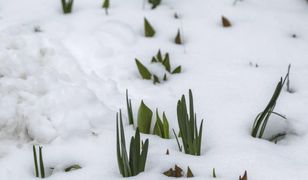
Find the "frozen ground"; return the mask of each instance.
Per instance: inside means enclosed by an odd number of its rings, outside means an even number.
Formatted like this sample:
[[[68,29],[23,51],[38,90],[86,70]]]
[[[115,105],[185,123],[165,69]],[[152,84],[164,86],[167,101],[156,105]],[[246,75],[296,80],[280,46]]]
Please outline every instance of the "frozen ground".
[[[0,0],[0,179],[21,180],[35,179],[33,171],[32,144],[42,144],[46,167],[56,167],[50,180],[83,180],[122,179],[118,171],[115,152],[115,113],[121,107],[126,115],[125,98],[125,90],[128,89],[136,114],[141,98],[149,106],[166,112],[171,128],[178,129],[176,118],[176,103],[182,94],[187,94],[189,87],[194,91],[195,105],[199,120],[205,118],[202,152],[202,156],[196,157],[179,152],[175,139],[165,140],[153,135],[141,135],[150,139],[148,159],[145,172],[131,179],[170,179],[161,173],[175,164],[185,167],[190,166],[197,179],[212,179],[211,174],[212,168],[216,168],[218,179],[225,180],[235,179],[247,169],[249,180],[306,180],[308,176],[308,110],[308,3],[304,0],[243,0],[232,6],[234,0],[164,0],[161,6],[152,11],[148,5],[143,9],[143,0],[111,0],[111,6],[108,17],[101,7],[101,0],[75,0],[73,14],[63,16],[59,0]],[[283,91],[276,107],[277,111],[287,116],[288,120],[281,125],[289,132],[285,139],[276,144],[263,140],[255,139],[250,136],[250,129],[256,115],[265,107],[280,77],[286,74],[288,63],[292,63],[291,76],[291,86],[296,92],[292,94]],[[173,76],[166,82],[155,86],[149,81],[141,80],[134,61],[136,57],[162,77],[163,73],[160,68],[150,64],[150,60],[159,48],[164,52],[169,52],[172,66],[182,65],[183,73]],[[143,38],[143,17],[148,18],[156,30],[156,36],[152,38]],[[175,45],[172,41],[179,27],[183,29],[185,46]],[[63,172],[62,168],[72,163],[79,163],[84,168],[68,173]],[[234,24],[231,28],[222,28],[220,19],[223,14]],[[127,141],[134,132],[125,119]],[[181,19],[174,19],[174,12],[179,15]],[[165,155],[166,149],[170,149],[170,156]],[[33,32],[37,28],[42,32]]]

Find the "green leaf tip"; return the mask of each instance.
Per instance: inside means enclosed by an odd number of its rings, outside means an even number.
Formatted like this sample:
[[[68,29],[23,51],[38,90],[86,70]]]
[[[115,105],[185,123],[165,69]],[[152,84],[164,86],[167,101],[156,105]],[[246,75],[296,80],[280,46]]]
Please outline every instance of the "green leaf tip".
[[[149,134],[150,132],[151,122],[153,114],[153,113],[150,108],[146,106],[142,99],[138,112],[138,120],[137,118],[138,123],[138,127],[141,133]]]
[[[147,19],[145,17],[144,20],[144,29],[145,37],[153,37],[155,34],[156,33],[154,29]]]
[[[181,45],[182,44],[182,40],[180,31],[179,28],[176,36],[174,40],[175,43]]]
[[[135,59],[136,64],[139,72],[143,79],[150,80],[152,76],[152,75],[148,69],[137,59]]]
[[[172,72],[172,74],[176,74],[181,73],[181,66],[179,66],[175,68]]]

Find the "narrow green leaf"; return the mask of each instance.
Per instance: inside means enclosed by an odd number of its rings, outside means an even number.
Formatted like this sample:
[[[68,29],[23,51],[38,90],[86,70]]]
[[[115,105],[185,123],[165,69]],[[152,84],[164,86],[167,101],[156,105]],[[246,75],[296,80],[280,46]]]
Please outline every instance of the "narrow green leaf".
[[[128,97],[128,90],[126,90],[126,101],[128,116],[130,126],[131,124],[134,125],[134,121],[132,108],[131,101]]]
[[[45,174],[44,165],[42,153],[42,148],[43,147],[39,146],[39,158],[40,170],[41,178],[45,178]]]
[[[121,149],[119,134],[118,118],[118,114],[117,112],[116,119],[116,143],[117,147],[116,145],[117,151],[117,159],[119,170],[122,176],[124,176],[124,167],[123,160],[121,155],[121,151],[120,147]]]
[[[163,130],[164,138],[169,139],[170,138],[169,131],[169,124],[166,116],[164,112],[163,113]]]
[[[33,154],[34,160],[35,172],[35,176],[38,177],[39,177],[38,165],[37,158],[36,148],[33,144]]]
[[[176,139],[177,143],[178,146],[180,151],[182,152],[182,147],[179,142],[178,138],[173,128],[173,132]]]
[[[73,164],[75,165],[71,165],[63,170],[66,172],[69,172],[75,170],[83,168],[78,164]]]
[[[155,135],[159,135],[157,136],[163,137],[163,133],[161,128],[162,126],[162,122],[160,118],[158,113],[158,109],[156,109],[156,121],[154,127],[153,134]]]
[[[147,138],[146,140],[143,146],[142,145],[142,150],[141,155],[139,161],[139,172],[143,172],[144,171],[147,158],[148,151],[149,141]]]
[[[170,73],[171,71],[171,67],[170,62],[169,53],[166,53],[164,60],[163,59],[163,64],[166,70]]]
[[[212,173],[213,178],[214,178],[218,177],[216,176],[216,172],[215,168],[213,168]]]

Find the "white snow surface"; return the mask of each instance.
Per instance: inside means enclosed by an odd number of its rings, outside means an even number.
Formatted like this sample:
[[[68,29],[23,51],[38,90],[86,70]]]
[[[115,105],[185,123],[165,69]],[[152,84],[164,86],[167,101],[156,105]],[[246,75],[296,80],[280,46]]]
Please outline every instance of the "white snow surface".
[[[176,164],[186,169],[189,165],[197,179],[212,179],[212,168],[216,169],[217,179],[226,180],[236,179],[247,169],[249,180],[308,180],[308,110],[308,4],[306,0],[239,0],[234,7],[233,0],[162,0],[162,4],[153,11],[147,3],[143,8],[143,0],[112,0],[108,16],[105,15],[101,0],[75,0],[72,14],[63,15],[59,0],[0,0],[0,180],[25,180],[36,179],[33,168],[32,145],[39,144],[43,146],[45,167],[55,167],[48,180],[83,180],[122,179],[118,169],[116,158],[116,137],[115,114],[121,108],[125,116],[124,121],[127,144],[135,129],[128,125],[126,112],[125,89],[129,90],[135,117],[141,98],[153,110],[165,111],[170,123],[170,127],[178,131],[176,112],[176,103],[182,94],[188,94],[188,89],[192,89],[198,120],[205,119],[201,156],[190,156],[179,151],[174,136],[168,141],[153,135],[142,135],[142,139],[149,138],[150,144],[145,172],[129,179],[171,179],[161,174]],[[289,93],[284,89],[277,103],[275,111],[287,116],[287,121],[272,115],[266,134],[270,137],[272,132],[287,131],[287,136],[276,144],[265,140],[252,138],[250,133],[253,122],[257,114],[265,108],[281,76],[285,76],[289,63],[292,64],[290,77],[293,93]],[[150,81],[142,80],[135,65],[135,58],[139,59],[162,79],[164,72],[162,67],[150,63],[151,58],[159,50],[170,53],[171,67],[182,66],[182,74],[168,76],[168,81],[155,85]],[[156,31],[155,37],[146,39],[143,35],[143,20],[146,16]],[[64,172],[63,167],[77,162],[84,168],[68,173]],[[182,31],[184,45],[177,45],[172,42],[179,27]],[[229,28],[222,28],[221,21],[222,15],[228,18],[233,25]],[[164,155],[168,148],[170,152],[170,156]],[[174,18],[175,13],[179,15],[179,19]],[[34,32],[37,28],[42,32]]]

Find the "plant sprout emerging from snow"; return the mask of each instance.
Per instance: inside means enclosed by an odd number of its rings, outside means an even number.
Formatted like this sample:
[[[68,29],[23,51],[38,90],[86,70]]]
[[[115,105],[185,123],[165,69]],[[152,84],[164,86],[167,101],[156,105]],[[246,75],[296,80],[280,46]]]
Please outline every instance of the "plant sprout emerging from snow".
[[[183,177],[183,175],[184,173],[182,168],[176,165],[175,165],[174,169],[172,168],[171,168],[163,173],[165,175],[169,177],[177,177],[175,178]],[[186,177],[188,178],[193,177],[194,177],[194,176],[189,166],[188,165],[187,170]]]
[[[212,171],[212,177],[215,178],[217,177],[215,168],[213,168]]]
[[[141,142],[140,141],[140,133],[138,128],[136,129],[135,136],[132,136],[131,139],[129,153],[129,157],[126,148],[126,146],[124,130],[123,126],[121,110],[120,109],[120,113],[116,115],[116,130],[117,136],[116,134],[117,154],[117,159],[119,170],[122,176],[125,177],[135,176],[144,171],[146,163],[148,150],[149,142],[147,138],[145,142],[145,144],[144,142],[141,148],[140,146]],[[120,128],[119,125],[119,119],[120,121]]]
[[[141,101],[140,108],[139,106],[137,121],[137,125],[141,133],[150,134],[151,130],[151,125],[153,113],[151,109],[147,106],[145,105],[143,101]],[[170,138],[169,133],[169,123],[167,118],[164,112],[163,113],[163,117],[162,121],[159,116],[158,109],[156,109],[156,120],[153,131],[153,134],[157,135],[163,138],[168,139]],[[129,124],[134,124],[133,112],[132,108],[131,101],[128,97],[128,92],[126,89],[126,100],[128,115]]]
[[[188,154],[200,156],[201,154],[202,133],[203,123],[203,119],[201,122],[199,129],[199,131],[197,127],[197,122],[196,115],[194,111],[193,98],[192,92],[193,91],[189,90],[189,109],[187,109],[185,96],[183,94],[182,97],[178,102],[177,107],[177,113],[178,123],[180,131],[180,137],[182,138],[182,142],[183,146],[180,146],[180,144],[178,139],[174,131],[173,131],[177,141],[180,151],[182,151],[182,147],[183,147],[186,154]]]
[[[176,36],[174,40],[175,43],[181,45],[182,44],[182,40],[180,30],[179,28]]]
[[[102,6],[105,10],[106,15],[108,15],[108,10],[110,6],[110,0],[104,0],[103,6]]]
[[[289,64],[288,69],[287,75],[288,74],[286,82],[287,90],[287,92],[292,93],[294,93],[294,91],[290,86],[290,74],[291,64]]]
[[[38,160],[36,150],[36,148],[33,144],[33,154],[34,160],[35,176],[38,177],[45,178],[45,172],[43,159],[42,152],[42,148],[43,147],[39,146],[39,163]]]
[[[128,117],[129,123],[130,125],[134,125],[133,111],[132,110],[131,99],[128,98],[128,90],[126,90],[126,101],[127,107]]]
[[[222,16],[221,19],[222,19],[222,23],[223,27],[231,27],[232,26],[231,23],[226,17]]]
[[[82,167],[78,164],[75,164],[71,165],[65,168],[64,170],[65,172],[69,172],[75,170],[81,169]]]
[[[160,117],[159,116],[158,109],[156,109],[156,122],[154,127],[153,134],[157,135],[165,139],[169,139],[170,138],[169,133],[169,124],[166,116],[164,112],[163,113],[163,119],[162,121]]]
[[[175,165],[174,169],[172,168],[171,168],[163,173],[165,175],[169,177],[177,177],[175,178],[181,177],[183,176],[183,172],[182,168],[178,167],[180,166]]]
[[[143,101],[142,100],[138,111],[138,115],[137,119],[138,127],[141,133],[149,134],[150,132],[151,123],[152,119],[153,113],[150,108],[145,105]]]
[[[165,58],[163,58],[160,50],[159,50],[156,56],[153,57],[151,61],[153,63],[157,63],[157,62],[161,63],[164,67],[166,71],[172,74],[182,73],[181,72],[181,66],[176,67],[172,72],[171,69],[170,58],[169,53],[166,53],[164,57]],[[166,79],[165,76],[164,79]]]
[[[159,4],[160,6],[161,1],[162,0],[148,0],[148,2],[152,5],[152,9],[155,9]]]
[[[245,171],[243,176],[239,176],[239,180],[248,180],[247,171]]]
[[[171,71],[171,67],[169,53],[166,53],[164,57],[163,59],[163,57],[160,50],[159,50],[155,57],[154,55],[151,60],[151,63],[160,63],[169,74],[176,74],[181,73],[181,66],[177,66],[174,70]],[[147,80],[151,80],[153,76],[153,83],[156,84],[161,82],[159,77],[155,74],[151,74],[151,73],[146,66],[141,63],[138,59],[135,59],[136,64],[139,72],[142,78]],[[167,74],[165,73],[162,80],[167,81]]]
[[[61,0],[62,8],[64,14],[67,14],[72,12],[72,9],[74,0]]]
[[[144,20],[144,33],[145,37],[153,37],[155,35],[155,31],[151,24],[149,22],[145,17]]]
[[[135,59],[136,64],[139,72],[143,79],[150,80],[152,76],[152,75],[148,69],[137,59]]]
[[[284,79],[281,78],[277,85],[273,95],[272,96],[268,104],[264,110],[260,113],[259,113],[255,119],[252,129],[251,135],[256,138],[262,138],[269,119],[272,113],[273,114],[274,114],[286,119],[285,117],[273,111],[276,105],[277,99],[278,99],[284,84],[289,74],[287,74]],[[278,133],[277,137],[282,135]]]
[[[194,177],[193,173],[192,172],[192,171],[188,165],[187,172],[186,178],[187,176],[187,178]]]

